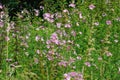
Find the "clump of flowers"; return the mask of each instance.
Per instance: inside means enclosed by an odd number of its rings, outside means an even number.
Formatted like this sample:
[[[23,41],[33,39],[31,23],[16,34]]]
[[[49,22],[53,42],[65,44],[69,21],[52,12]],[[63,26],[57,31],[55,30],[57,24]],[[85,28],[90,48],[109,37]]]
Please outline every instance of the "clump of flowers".
[[[47,19],[47,21],[52,23],[53,21],[54,23],[54,15],[53,15],[49,13],[44,13],[43,16],[46,21]]]
[[[76,72],[68,72],[70,73],[65,73],[64,76],[64,80],[72,80],[70,79],[79,80],[84,80],[83,77],[84,76],[80,73]]]
[[[71,24],[67,23],[69,24],[65,24],[65,28],[70,28],[71,26]]]
[[[68,63],[67,61],[61,61],[57,64],[60,66],[67,67]]]

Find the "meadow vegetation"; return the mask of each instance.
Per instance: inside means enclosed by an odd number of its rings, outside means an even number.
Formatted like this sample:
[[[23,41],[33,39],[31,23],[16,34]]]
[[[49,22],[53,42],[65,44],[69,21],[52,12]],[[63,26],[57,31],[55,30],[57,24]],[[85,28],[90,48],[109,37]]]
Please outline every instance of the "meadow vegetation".
[[[31,7],[26,2],[21,9],[15,12],[11,12],[15,7],[7,4],[0,4],[0,80],[120,80],[120,0],[69,0],[46,0],[40,2],[39,7]],[[20,0],[18,0],[18,3],[13,2],[10,4],[18,4]],[[28,6],[30,8],[27,8],[27,4]]]

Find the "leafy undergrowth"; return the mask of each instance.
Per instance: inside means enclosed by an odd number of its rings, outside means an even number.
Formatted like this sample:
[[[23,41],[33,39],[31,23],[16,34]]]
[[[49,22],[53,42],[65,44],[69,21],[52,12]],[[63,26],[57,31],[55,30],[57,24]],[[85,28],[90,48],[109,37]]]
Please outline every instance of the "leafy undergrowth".
[[[0,52],[0,80],[119,80],[120,78],[120,35],[120,4],[119,0],[117,0],[114,2],[111,0],[101,2],[89,1],[91,2],[82,0],[83,1],[75,3],[73,2],[68,5],[69,8],[63,8],[63,10],[55,13],[51,12],[44,12],[43,18],[38,17],[40,11],[35,9],[35,15],[31,17],[30,12],[25,9],[20,12],[22,13],[16,13],[17,17],[14,18],[14,21],[10,21],[6,8],[0,5],[1,12],[0,13]],[[45,9],[42,7],[43,11]]]

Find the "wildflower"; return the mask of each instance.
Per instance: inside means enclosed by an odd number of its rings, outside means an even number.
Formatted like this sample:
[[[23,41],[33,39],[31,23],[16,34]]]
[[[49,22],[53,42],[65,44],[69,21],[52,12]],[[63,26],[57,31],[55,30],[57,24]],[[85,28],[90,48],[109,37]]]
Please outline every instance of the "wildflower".
[[[44,19],[50,18],[51,14],[49,13],[44,13],[43,15]]]
[[[35,16],[39,16],[39,10],[35,9],[34,8],[35,14]]]
[[[83,77],[84,76],[80,73],[74,72],[68,72],[70,73],[65,73],[64,75],[65,79],[63,80],[71,80],[71,78],[74,80],[84,80]]]
[[[1,20],[0,22],[0,26],[1,28],[5,25],[4,24]]]
[[[58,12],[54,14],[56,18],[61,18],[62,17],[61,13],[58,13]]]
[[[54,33],[51,35],[51,39],[56,40],[54,39],[58,39],[57,35],[58,34]]]
[[[83,18],[82,13],[79,13],[79,17],[80,19]]]
[[[47,40],[46,43],[46,44],[50,44],[51,42],[51,40]]]
[[[53,20],[54,16],[54,15],[49,14],[51,13],[44,13],[43,15],[44,19],[52,23],[53,21],[54,23],[54,18]]]
[[[40,50],[36,50],[36,53],[39,54],[40,54]]]
[[[65,28],[70,28],[71,26],[71,24],[65,24]]]
[[[69,65],[75,62],[75,59],[70,57],[69,61]]]
[[[66,9],[64,9],[63,12],[68,13],[70,12]]]
[[[49,54],[47,54],[47,57],[49,61],[54,60],[53,56],[52,56]]]
[[[83,59],[79,56],[77,56],[77,59],[79,60]]]
[[[62,61],[57,64],[60,66],[66,67],[68,64],[68,62],[67,61]]]
[[[95,22],[94,25],[97,26],[99,25],[99,22]]]
[[[75,8],[76,5],[73,3],[71,3],[70,5],[69,3],[69,7],[71,7]]]
[[[106,23],[107,25],[111,25],[112,24],[110,20],[107,20]]]
[[[26,39],[30,38],[28,37],[30,36],[26,35]]]
[[[38,36],[36,36],[35,39],[37,41],[39,41],[40,37]]]
[[[0,4],[0,9],[3,9],[3,7],[1,3]]]
[[[43,10],[44,10],[44,6],[40,6],[40,9]]]
[[[72,31],[71,34],[75,37],[76,36],[76,32],[74,31]]]
[[[5,40],[8,41],[11,39],[7,36],[6,38],[5,36]]]
[[[65,79],[63,80],[70,80],[71,79],[70,75],[66,74],[64,74]]]
[[[112,54],[111,52],[107,52],[106,54],[108,57],[113,55]]]
[[[57,28],[60,28],[61,27],[61,23],[56,23]]]
[[[79,34],[82,34],[82,32],[79,32]]]
[[[78,73],[74,72],[69,72],[71,73],[67,73],[72,77],[74,77],[78,75]]]
[[[46,20],[52,23],[54,22],[54,19],[49,18]]]
[[[89,4],[89,9],[93,10],[95,7],[92,3],[90,6]]]
[[[90,62],[85,62],[85,65],[89,67],[91,66]]]

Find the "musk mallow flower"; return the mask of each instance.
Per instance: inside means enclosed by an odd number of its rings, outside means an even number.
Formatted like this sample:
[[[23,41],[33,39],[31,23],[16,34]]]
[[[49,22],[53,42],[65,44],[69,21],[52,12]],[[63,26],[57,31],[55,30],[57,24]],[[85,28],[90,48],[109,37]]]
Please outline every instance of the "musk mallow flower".
[[[62,24],[63,23],[56,23],[57,28],[60,28]]]
[[[72,80],[70,79],[77,80],[85,80],[83,78],[83,74],[76,72],[72,71],[74,72],[65,73],[64,76],[65,79],[63,80]]]
[[[70,12],[66,9],[64,9],[63,11],[64,13],[68,13]]]
[[[89,9],[92,10],[96,7],[92,4],[90,6],[89,4]]]
[[[65,28],[70,28],[71,26],[71,24],[65,24]]]
[[[35,16],[39,16],[39,10],[35,9],[34,8]]]
[[[4,22],[0,21],[0,27],[2,28],[4,26]]]
[[[0,4],[0,9],[3,9],[3,7],[1,3]]]
[[[67,67],[68,63],[67,61],[62,61],[57,64],[60,66]]]
[[[69,7],[71,7],[75,8],[76,5],[73,3],[71,3],[70,5],[69,3]]]
[[[107,25],[111,25],[113,23],[109,20],[107,20],[106,23]]]
[[[36,36],[35,39],[37,41],[39,41],[40,37],[41,36]]]
[[[10,39],[7,35],[5,38],[6,41],[9,41]]]
[[[85,62],[85,65],[89,67],[91,66],[90,62]]]

